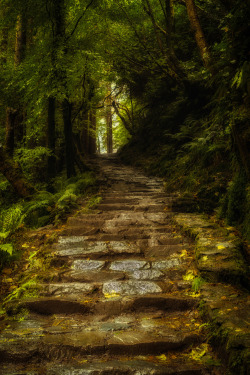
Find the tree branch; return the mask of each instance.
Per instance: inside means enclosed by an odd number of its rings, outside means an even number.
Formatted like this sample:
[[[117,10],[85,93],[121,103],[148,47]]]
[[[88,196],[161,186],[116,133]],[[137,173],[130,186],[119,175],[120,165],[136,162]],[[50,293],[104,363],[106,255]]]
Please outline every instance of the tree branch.
[[[93,3],[96,0],[91,0],[89,4],[86,7],[83,13],[78,19],[73,29],[70,34],[66,39],[66,41],[70,39],[70,38],[74,33],[79,23],[86,13],[89,8]]]

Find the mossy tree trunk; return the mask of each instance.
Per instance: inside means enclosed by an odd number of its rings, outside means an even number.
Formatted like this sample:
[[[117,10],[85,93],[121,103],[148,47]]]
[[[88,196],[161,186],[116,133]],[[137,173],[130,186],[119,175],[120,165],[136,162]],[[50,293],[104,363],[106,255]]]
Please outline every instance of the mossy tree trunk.
[[[90,119],[89,136],[89,151],[90,155],[94,155],[96,152],[96,110],[94,110],[92,109],[90,113]]]
[[[14,149],[15,122],[17,115],[17,110],[14,109],[10,107],[7,107],[6,112],[6,123],[5,128],[6,132],[5,137],[5,141],[4,148],[6,152],[9,156],[13,157]]]
[[[5,136],[5,149],[7,153],[11,156],[13,155],[15,144],[15,139],[17,142],[22,141],[25,132],[24,127],[24,122],[23,109],[17,104],[17,108],[7,107],[6,110]],[[25,56],[26,46],[26,36],[27,32],[26,27],[26,19],[24,13],[17,16],[16,31],[15,48],[14,59],[15,69],[19,66],[23,60]],[[6,50],[8,45],[6,40],[3,45]],[[5,60],[6,63],[6,57]]]
[[[56,102],[54,97],[49,97],[48,102],[48,116],[47,137],[47,144],[51,154],[48,158],[48,177],[49,181],[56,176],[56,163],[55,150],[56,138],[55,133],[56,127],[55,118]]]
[[[76,175],[76,173],[74,165],[74,159],[75,161],[74,154],[73,140],[72,127],[72,122],[71,118],[72,112],[72,104],[66,99],[64,99],[62,103],[63,120],[64,124],[65,147],[66,166],[67,172],[67,177],[69,178],[75,175]]]
[[[29,183],[24,175],[22,170],[19,164],[13,161],[13,159],[5,152],[4,148],[0,145],[0,171],[10,183],[12,185],[16,192],[20,197],[27,197],[33,194],[35,191],[34,187]]]
[[[193,30],[197,46],[199,50],[204,66],[213,74],[214,74],[214,70],[212,64],[213,63],[212,58],[210,51],[209,46],[207,42],[200,22],[197,11],[196,5],[194,0],[185,0],[188,17],[190,22],[191,28]]]
[[[111,90],[111,86],[110,88],[110,95],[107,102],[106,113],[106,129],[107,139],[107,152],[108,154],[113,152],[113,140],[112,115],[112,105]]]

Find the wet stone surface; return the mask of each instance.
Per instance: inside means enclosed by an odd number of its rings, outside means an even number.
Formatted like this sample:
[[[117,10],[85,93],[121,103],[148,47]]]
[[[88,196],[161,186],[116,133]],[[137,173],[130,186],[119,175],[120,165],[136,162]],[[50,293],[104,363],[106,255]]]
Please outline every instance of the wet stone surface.
[[[159,261],[155,262],[152,262],[152,267],[153,269],[162,270],[166,270],[172,268],[177,267],[181,264],[181,260],[178,258],[171,258],[173,259]]]
[[[161,271],[157,270],[153,270],[152,269],[148,270],[138,270],[131,272],[130,273],[130,277],[137,280],[157,280],[163,277],[164,275]]]
[[[203,352],[199,345],[205,341],[199,328],[201,324],[196,307],[200,298],[190,296],[193,292],[190,288],[192,281],[187,281],[182,278],[188,270],[195,273],[195,267],[189,245],[181,234],[172,224],[170,205],[173,197],[166,196],[161,180],[146,176],[130,167],[121,166],[110,157],[97,159],[96,163],[100,171],[100,180],[105,184],[101,187],[103,200],[92,210],[78,211],[61,230],[57,245],[53,245],[52,250],[55,259],[53,273],[46,275],[46,280],[55,280],[40,285],[41,289],[38,296],[18,301],[18,311],[25,312],[18,319],[7,326],[0,335],[0,374],[7,375],[172,375],[221,375],[218,370],[209,369],[200,362],[189,359],[194,351]],[[195,221],[194,215],[188,222],[194,221],[200,244],[202,256],[210,256],[203,247],[211,246],[203,234],[212,232],[213,226],[204,224],[201,231],[202,220]],[[230,316],[229,310],[234,308],[230,300],[225,306],[224,313]],[[227,247],[222,239],[218,239],[216,251]],[[218,303],[211,298],[214,307],[212,314],[217,310]]]
[[[150,264],[149,263],[145,261],[135,260],[123,260],[125,261],[120,261],[112,262],[110,266],[110,270],[121,271],[126,271],[124,272],[133,271],[138,269],[145,269],[143,270],[150,268]]]
[[[103,288],[103,294],[108,296],[111,295],[141,295],[157,293],[161,293],[162,289],[155,283],[147,281],[138,281],[130,280],[132,281],[116,282],[104,283]]]
[[[100,270],[104,267],[105,263],[105,261],[89,260],[76,260],[72,262],[72,267],[74,270],[91,271],[96,270]]]
[[[93,291],[95,288],[95,286],[91,284],[83,283],[62,283],[60,284],[49,284],[49,285],[45,287],[45,291],[44,295],[51,295],[60,296],[73,294],[72,295],[78,294],[76,295],[87,293]]]

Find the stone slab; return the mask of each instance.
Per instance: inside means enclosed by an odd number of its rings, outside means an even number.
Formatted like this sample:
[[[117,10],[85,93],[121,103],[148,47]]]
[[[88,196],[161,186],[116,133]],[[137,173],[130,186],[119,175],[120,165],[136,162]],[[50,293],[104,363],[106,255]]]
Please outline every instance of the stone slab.
[[[118,281],[105,283],[103,285],[103,294],[108,298],[114,296],[114,297],[118,296],[141,295],[159,293],[163,292],[162,291],[162,290],[156,283],[149,281],[137,281],[133,280],[129,281],[117,282]]]
[[[125,277],[123,272],[111,272],[103,270],[99,271],[85,271],[79,270],[77,271],[71,271],[64,274],[63,275],[63,279],[71,281],[93,282],[101,283],[113,280],[121,280]]]
[[[111,269],[109,270],[120,271],[125,271],[125,272],[137,270],[142,269],[148,269],[150,268],[150,264],[148,262],[139,260],[121,260],[123,261],[118,261],[112,262],[109,268]]]
[[[51,284],[44,286],[44,291],[42,295],[58,296],[71,295],[76,295],[74,294],[80,295],[86,293],[92,292],[95,288],[95,285],[87,283],[77,283],[73,282],[71,283],[63,283]]]
[[[157,280],[161,279],[164,275],[161,271],[157,270],[147,269],[149,270],[138,270],[129,273],[130,278],[132,278],[138,280]]]
[[[181,264],[181,260],[178,258],[171,258],[173,259],[164,260],[153,262],[152,263],[152,267],[153,269],[162,270],[166,270],[172,268],[177,267]]]
[[[72,262],[72,269],[76,270],[89,271],[100,270],[104,267],[105,263],[105,261],[91,260],[84,260],[78,259]]]
[[[126,254],[135,254],[140,253],[140,251],[139,247],[136,247],[135,245],[125,241],[111,241],[107,244],[109,251],[119,254],[125,253]]]

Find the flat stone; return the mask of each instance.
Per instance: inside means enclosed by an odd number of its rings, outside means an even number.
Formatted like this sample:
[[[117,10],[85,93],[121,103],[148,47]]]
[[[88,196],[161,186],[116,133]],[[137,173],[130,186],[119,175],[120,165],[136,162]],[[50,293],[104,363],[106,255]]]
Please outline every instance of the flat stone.
[[[161,272],[162,271],[149,269],[147,270],[137,270],[129,274],[131,278],[139,280],[156,280],[160,279],[160,278],[165,275]]]
[[[130,243],[123,241],[110,241],[108,244],[108,248],[113,252],[120,254],[125,253],[132,254],[136,253],[134,254],[140,253],[140,249],[134,245],[133,245]]]
[[[43,338],[43,342],[47,345],[60,346],[62,349],[64,345],[69,346],[76,348],[75,349],[79,348],[84,352],[85,350],[88,355],[92,349],[98,349],[98,347],[105,345],[106,332],[89,331],[91,332],[85,331],[81,332],[76,332],[68,334],[68,333],[61,335],[47,335]]]
[[[119,360],[109,361],[98,363],[99,362],[76,364],[68,364],[62,363],[60,364],[52,362],[42,366],[44,370],[46,367],[46,375],[125,375],[185,375],[189,374],[196,375],[200,375],[204,374],[200,365],[190,364],[179,364],[168,362],[167,366],[160,363],[155,364],[150,361],[150,358],[146,358],[141,360],[135,360],[125,361],[123,357]],[[9,364],[3,366],[3,375],[41,375],[41,365],[27,364],[24,365],[16,365],[14,366]]]
[[[179,266],[181,263],[180,259],[176,258],[172,258],[172,259],[160,261],[154,262],[152,262],[152,267],[153,269],[162,270],[166,270],[175,267]]]
[[[105,296],[109,297],[109,296],[130,295],[142,295],[156,293],[161,293],[162,289],[155,283],[150,281],[140,281],[130,280],[132,281],[114,282],[104,283],[103,288],[103,292]]]
[[[66,243],[67,247],[67,249],[64,243],[63,249],[59,249],[54,253],[58,256],[79,256],[77,255],[87,256],[93,254],[100,253],[104,254],[108,253],[108,249],[106,243],[102,241],[97,241],[93,243],[83,242],[82,240],[78,242],[68,243]],[[77,243],[78,247],[74,247],[71,245],[76,245]],[[79,246],[79,243],[80,243],[82,242],[81,246]]]
[[[88,271],[76,270],[78,271],[73,271],[65,273],[63,276],[64,279],[71,281],[93,282],[105,282],[113,280],[120,280],[124,278],[124,274],[123,272],[119,272],[99,271]]]
[[[121,354],[125,352],[127,354],[143,354],[164,352],[181,348],[193,343],[197,342],[197,335],[187,334],[185,335],[174,332],[170,333],[171,332],[166,331],[164,335],[151,334],[144,330],[142,331],[120,331],[115,333],[108,341],[107,346],[115,349],[116,353]]]
[[[60,283],[56,284],[50,284],[44,288],[48,292],[44,294],[47,294],[57,296],[73,294],[78,294],[90,292],[96,287],[92,284],[84,283],[64,283],[58,284]]]
[[[78,259],[74,261],[73,260],[72,267],[75,270],[83,270],[88,271],[88,270],[92,271],[96,270],[100,270],[104,267],[105,263],[105,261],[89,260],[82,260]]]
[[[118,331],[125,330],[129,328],[129,325],[125,323],[108,322],[100,325],[100,331],[108,332],[111,331]]]
[[[58,244],[65,245],[71,244],[74,243],[84,242],[85,240],[85,236],[77,236],[71,235],[73,236],[60,236],[58,240]]]
[[[110,268],[112,270],[121,271],[125,271],[125,272],[137,270],[142,269],[149,269],[150,266],[148,262],[144,261],[136,260],[125,260],[123,261],[116,261],[111,263]]]

